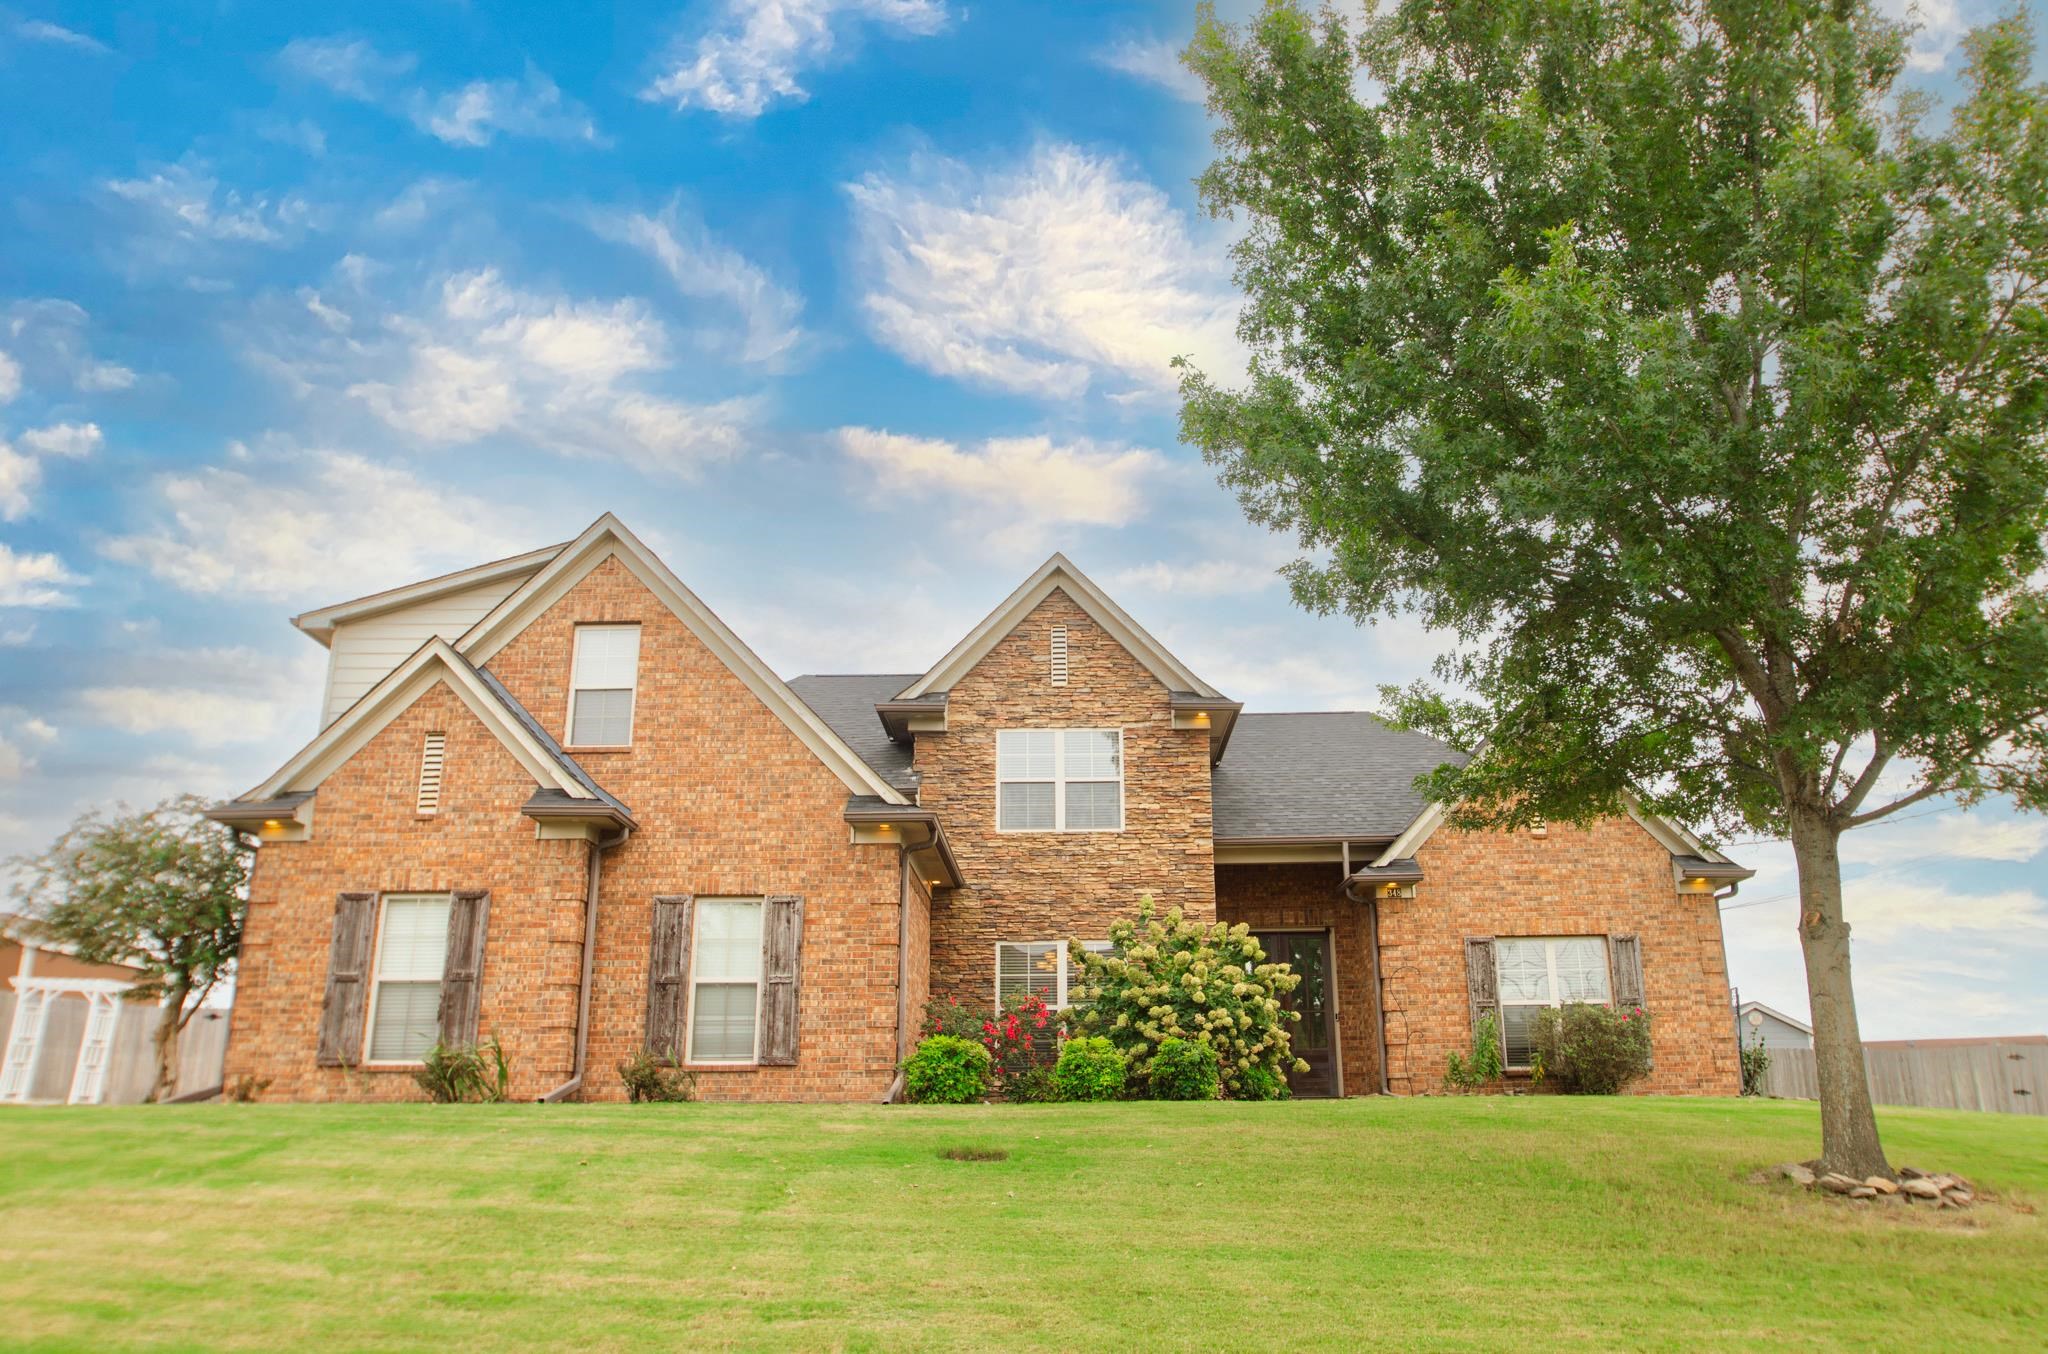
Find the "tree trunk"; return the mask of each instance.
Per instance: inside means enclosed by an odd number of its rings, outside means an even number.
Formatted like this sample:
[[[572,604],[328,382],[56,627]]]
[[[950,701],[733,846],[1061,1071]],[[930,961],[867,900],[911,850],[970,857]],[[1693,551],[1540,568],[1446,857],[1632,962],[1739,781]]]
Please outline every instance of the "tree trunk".
[[[168,989],[154,1038],[157,1068],[156,1079],[144,1103],[154,1103],[175,1093],[178,1071],[179,1039],[183,1009],[189,993],[187,986],[179,985]]]
[[[1880,1143],[1872,1105],[1851,980],[1850,931],[1844,919],[1837,829],[1818,809],[1794,807],[1788,820],[1798,875],[1801,914],[1799,931],[1808,982],[1822,1129],[1821,1169],[1858,1178],[1892,1174]]]

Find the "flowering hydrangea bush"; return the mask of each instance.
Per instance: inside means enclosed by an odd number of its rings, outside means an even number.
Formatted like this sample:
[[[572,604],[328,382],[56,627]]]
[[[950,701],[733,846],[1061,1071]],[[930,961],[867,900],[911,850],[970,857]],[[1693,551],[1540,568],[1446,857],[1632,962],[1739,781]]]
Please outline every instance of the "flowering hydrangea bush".
[[[1579,1094],[1615,1094],[1632,1082],[1647,1076],[1651,1068],[1651,1040],[1650,1017],[1640,1006],[1616,1009],[1600,1005],[1573,1004],[1538,1011],[1531,1041],[1546,1078],[1564,1092]]]
[[[1076,1034],[1104,1036],[1126,1054],[1131,1076],[1149,1083],[1158,1049],[1171,1038],[1214,1048],[1225,1095],[1235,1098],[1267,1098],[1276,1082],[1283,1087],[1286,1069],[1307,1070],[1292,1054],[1288,1027],[1301,1017],[1283,1008],[1280,998],[1301,981],[1287,964],[1270,963],[1246,924],[1188,922],[1178,908],[1156,918],[1150,895],[1141,899],[1137,920],[1114,923],[1110,929],[1111,953],[1096,953],[1074,942],[1069,952],[1080,975]]]

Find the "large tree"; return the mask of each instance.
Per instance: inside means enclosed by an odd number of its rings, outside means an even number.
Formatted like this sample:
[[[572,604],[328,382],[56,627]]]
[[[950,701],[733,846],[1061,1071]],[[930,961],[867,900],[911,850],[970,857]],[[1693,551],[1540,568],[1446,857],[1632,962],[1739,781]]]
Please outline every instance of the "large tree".
[[[1275,3],[1238,29],[1205,10],[1188,61],[1207,82],[1220,155],[1200,182],[1208,206],[1243,223],[1236,256],[1251,369],[1238,389],[1193,369],[1185,373],[1183,427],[1257,520],[1294,531],[1309,553],[1290,570],[1298,602],[1367,619],[1411,607],[1457,640],[1439,683],[1388,694],[1398,716],[1480,753],[1426,782],[1465,825],[1597,817],[1637,789],[1658,809],[1700,824],[1786,835],[1793,845],[1820,1085],[1824,1166],[1860,1176],[1887,1170],[1870,1104],[1854,1005],[1837,842],[1843,833],[1935,796],[2048,806],[2048,605],[2044,605],[2048,400],[2048,126],[2025,21],[2015,16],[1969,38],[1963,100],[1945,114],[1899,86],[1908,34],[1859,0],[1450,0],[1399,4],[1354,24]]]
[[[16,862],[25,872],[25,893],[41,936],[67,944],[82,961],[136,966],[143,975],[132,990],[134,997],[162,999],[161,1012],[154,1040],[158,1071],[147,1099],[155,1101],[176,1086],[179,1034],[233,965],[241,940],[251,854],[237,832],[202,817],[203,800],[188,796],[169,800],[149,811],[108,817],[95,812],[80,817],[42,856]]]

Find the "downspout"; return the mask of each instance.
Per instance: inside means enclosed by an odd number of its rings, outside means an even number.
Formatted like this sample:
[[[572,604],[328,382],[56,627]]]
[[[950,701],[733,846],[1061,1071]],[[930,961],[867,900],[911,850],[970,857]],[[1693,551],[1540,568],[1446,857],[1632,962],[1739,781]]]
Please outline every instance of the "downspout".
[[[1380,912],[1377,895],[1361,901],[1353,891],[1354,881],[1347,875],[1342,891],[1345,897],[1353,902],[1364,902],[1368,909],[1368,927],[1369,951],[1379,1048],[1380,1094],[1390,1095],[1389,1048],[1380,955]]]
[[[901,845],[899,849],[899,934],[897,984],[897,1034],[896,1041],[898,1070],[883,1098],[884,1104],[895,1103],[902,1093],[905,1079],[901,1066],[908,1056],[909,1015],[908,1010],[907,968],[910,951],[909,925],[911,913],[910,860],[908,845]]]
[[[580,1091],[585,1076],[597,914],[600,892],[602,855],[605,850],[622,844],[630,837],[631,828],[621,828],[612,835],[593,839],[589,853],[586,900],[586,919],[581,959],[576,1034],[571,1078],[539,1098],[541,1103],[557,1103]]]

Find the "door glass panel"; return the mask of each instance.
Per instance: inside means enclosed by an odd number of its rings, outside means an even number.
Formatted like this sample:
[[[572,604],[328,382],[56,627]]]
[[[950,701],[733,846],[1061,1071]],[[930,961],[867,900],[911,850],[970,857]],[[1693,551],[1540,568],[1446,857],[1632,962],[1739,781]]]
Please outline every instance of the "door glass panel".
[[[1288,961],[1302,981],[1285,1000],[1287,1007],[1302,1012],[1302,1020],[1292,1030],[1293,1045],[1299,1051],[1323,1050],[1329,1046],[1328,981],[1323,937],[1315,935],[1300,935],[1287,938]]]

